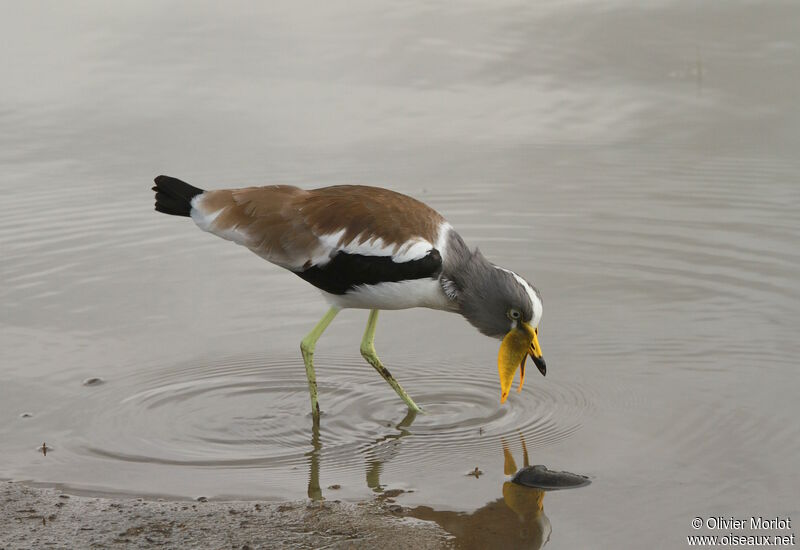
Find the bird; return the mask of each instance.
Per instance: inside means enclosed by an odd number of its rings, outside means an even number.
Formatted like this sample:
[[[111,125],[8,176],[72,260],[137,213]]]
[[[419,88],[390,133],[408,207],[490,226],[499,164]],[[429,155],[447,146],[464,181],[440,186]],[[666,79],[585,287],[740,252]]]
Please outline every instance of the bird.
[[[520,371],[518,392],[522,389],[528,355],[543,376],[547,371],[538,338],[538,329],[544,307],[539,290],[519,274],[489,262],[477,247],[472,250],[440,213],[417,199],[385,188],[360,185],[338,185],[309,189],[283,185],[204,190],[165,174],[154,178],[155,210],[165,214],[191,218],[200,229],[243,246],[264,259],[294,273],[321,291],[330,308],[299,344],[308,380],[312,414],[319,419],[320,409],[313,357],[318,340],[342,308],[369,309],[367,324],[360,347],[361,355],[389,384],[412,412],[422,411],[383,364],[375,351],[374,340],[379,311],[420,307],[460,314],[482,334],[501,341],[498,357],[501,405],[507,400],[516,372]]]

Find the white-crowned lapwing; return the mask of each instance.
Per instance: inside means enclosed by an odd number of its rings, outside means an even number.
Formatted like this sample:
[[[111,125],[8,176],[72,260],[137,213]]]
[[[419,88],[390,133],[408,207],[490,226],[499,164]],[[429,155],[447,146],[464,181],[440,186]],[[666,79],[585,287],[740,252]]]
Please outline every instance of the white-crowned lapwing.
[[[201,229],[244,246],[261,257],[292,272],[319,288],[332,307],[301,343],[314,416],[319,414],[313,356],[316,342],[342,308],[371,309],[360,352],[414,412],[420,409],[381,363],[373,346],[378,310],[425,307],[458,313],[485,335],[502,340],[498,358],[502,402],[506,401],[516,370],[520,369],[520,390],[524,381],[526,359],[529,354],[543,376],[547,371],[538,340],[538,327],[542,314],[542,299],[537,289],[515,273],[492,264],[476,249],[471,252],[460,236],[441,215],[420,201],[386,189],[356,185],[339,185],[310,190],[284,185],[205,191],[166,175],[155,178],[155,210],[168,214],[191,217]]]

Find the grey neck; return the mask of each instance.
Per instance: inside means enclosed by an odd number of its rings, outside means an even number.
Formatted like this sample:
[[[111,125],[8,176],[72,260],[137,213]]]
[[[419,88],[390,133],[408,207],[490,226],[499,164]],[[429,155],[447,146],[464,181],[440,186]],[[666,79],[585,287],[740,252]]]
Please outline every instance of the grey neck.
[[[445,258],[442,268],[442,276],[452,280],[456,278],[458,273],[464,269],[472,260],[473,253],[469,249],[465,242],[455,230],[451,230],[448,236],[446,248],[447,252]]]
[[[444,261],[440,278],[441,287],[451,300],[452,310],[464,314],[464,301],[480,283],[493,275],[496,271],[494,266],[477,250],[471,251],[459,234],[452,230],[448,236],[447,251]]]

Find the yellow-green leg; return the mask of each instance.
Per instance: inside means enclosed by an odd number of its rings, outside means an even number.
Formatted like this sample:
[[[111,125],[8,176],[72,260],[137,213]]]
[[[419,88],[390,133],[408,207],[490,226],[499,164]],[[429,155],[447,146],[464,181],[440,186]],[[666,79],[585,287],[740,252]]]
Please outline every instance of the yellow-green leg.
[[[416,412],[420,412],[421,410],[393,377],[389,371],[383,365],[378,357],[374,347],[374,335],[376,327],[379,310],[373,309],[370,313],[366,329],[361,343],[360,350],[362,355],[381,375],[390,385],[407,405],[409,409]]]
[[[318,417],[320,412],[318,400],[317,386],[313,361],[314,350],[317,341],[338,313],[339,309],[333,306],[323,317],[307,336],[301,342],[301,350],[306,370],[308,380],[312,411],[313,416]]]

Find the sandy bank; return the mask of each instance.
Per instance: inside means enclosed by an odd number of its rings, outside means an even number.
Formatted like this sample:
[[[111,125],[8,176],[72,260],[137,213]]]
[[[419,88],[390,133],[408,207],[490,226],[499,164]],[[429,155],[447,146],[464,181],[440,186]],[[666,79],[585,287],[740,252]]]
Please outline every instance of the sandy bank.
[[[433,524],[404,517],[398,507],[381,501],[354,504],[331,502],[293,502],[289,503],[154,501],[131,498],[98,498],[69,495],[55,489],[34,488],[11,482],[0,482],[0,549],[32,548],[150,548],[155,547],[240,549],[277,548],[404,548],[436,549],[448,546],[446,533]]]

